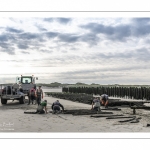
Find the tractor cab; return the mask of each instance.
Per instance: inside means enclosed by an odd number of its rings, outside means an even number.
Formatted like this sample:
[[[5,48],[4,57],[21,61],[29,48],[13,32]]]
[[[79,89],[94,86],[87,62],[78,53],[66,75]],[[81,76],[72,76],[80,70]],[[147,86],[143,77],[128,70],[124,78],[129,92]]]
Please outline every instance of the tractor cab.
[[[35,80],[38,80],[38,78],[33,76],[34,75],[30,76],[22,76],[21,74],[21,77],[17,77],[16,79],[16,83],[19,84],[35,84]]]
[[[33,76],[34,75],[30,76],[22,76],[21,74],[21,77],[17,77],[16,79],[16,83],[19,84],[35,84],[35,80],[38,80],[38,78]]]
[[[23,92],[23,93],[28,94],[29,94],[29,90],[32,88],[35,88],[36,90],[36,85],[35,80],[38,80],[38,78],[33,76],[34,75],[30,76],[22,76],[21,74],[21,77],[17,77],[16,80],[17,85],[19,85]]]

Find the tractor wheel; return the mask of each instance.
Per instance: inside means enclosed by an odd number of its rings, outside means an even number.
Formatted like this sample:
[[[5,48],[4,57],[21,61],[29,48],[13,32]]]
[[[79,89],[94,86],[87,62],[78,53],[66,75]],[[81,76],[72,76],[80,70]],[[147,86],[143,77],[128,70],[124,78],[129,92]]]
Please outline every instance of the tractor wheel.
[[[1,98],[1,103],[3,104],[7,104],[7,99],[5,99]]]
[[[20,104],[25,104],[25,98],[26,97],[22,96],[19,101],[20,101]]]

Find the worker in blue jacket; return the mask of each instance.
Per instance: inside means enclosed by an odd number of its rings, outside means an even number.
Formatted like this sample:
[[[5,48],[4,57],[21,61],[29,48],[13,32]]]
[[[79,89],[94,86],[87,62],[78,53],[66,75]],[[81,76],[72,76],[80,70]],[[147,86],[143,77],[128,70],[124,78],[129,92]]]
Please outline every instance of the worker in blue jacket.
[[[52,113],[55,114],[55,113],[60,113],[61,112],[61,109],[62,109],[62,112],[64,111],[64,108],[62,104],[60,104],[59,100],[57,100],[52,104],[52,110],[53,110]],[[60,109],[60,108],[62,108]]]

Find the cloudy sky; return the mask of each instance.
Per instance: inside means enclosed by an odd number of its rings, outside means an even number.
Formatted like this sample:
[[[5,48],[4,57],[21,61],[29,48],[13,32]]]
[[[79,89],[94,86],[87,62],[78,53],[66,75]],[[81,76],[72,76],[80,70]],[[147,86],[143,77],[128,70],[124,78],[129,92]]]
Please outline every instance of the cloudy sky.
[[[67,83],[74,83],[81,82],[89,84],[93,83],[104,84],[150,84],[150,29],[150,18],[98,18],[78,17],[68,18],[62,17],[50,18],[26,17],[22,18],[16,17],[0,17],[0,24],[0,83],[4,83],[15,82],[16,76],[25,75],[31,75],[33,74],[39,78],[38,82],[43,83],[50,83],[54,82]]]

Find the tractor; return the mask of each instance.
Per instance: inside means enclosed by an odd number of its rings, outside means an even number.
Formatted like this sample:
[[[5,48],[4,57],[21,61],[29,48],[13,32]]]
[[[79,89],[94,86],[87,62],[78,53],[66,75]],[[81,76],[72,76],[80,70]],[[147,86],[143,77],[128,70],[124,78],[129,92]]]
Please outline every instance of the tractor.
[[[17,77],[16,79],[16,83],[11,85],[5,85],[2,89],[2,84],[1,87],[0,91],[1,103],[3,104],[7,104],[7,101],[10,100],[19,100],[20,104],[24,104],[25,102],[25,98],[27,95],[29,100],[29,92],[31,88],[37,89],[36,88],[35,80],[38,80],[38,78],[33,76],[34,75],[30,76],[22,76],[21,74],[21,77]]]

